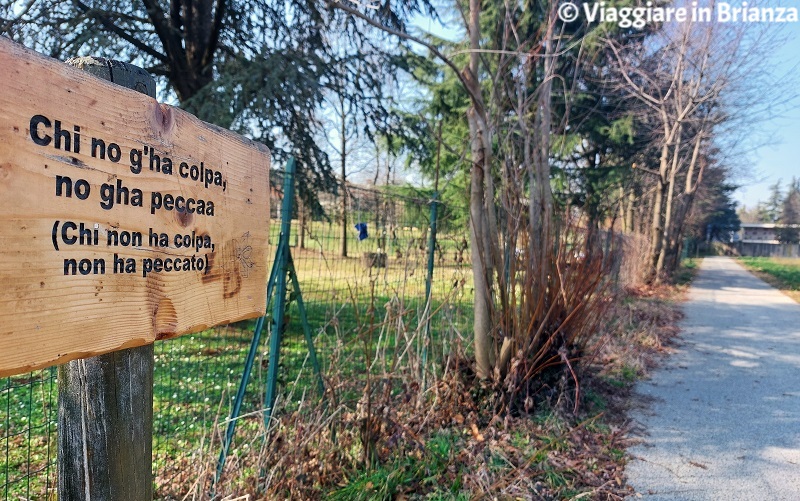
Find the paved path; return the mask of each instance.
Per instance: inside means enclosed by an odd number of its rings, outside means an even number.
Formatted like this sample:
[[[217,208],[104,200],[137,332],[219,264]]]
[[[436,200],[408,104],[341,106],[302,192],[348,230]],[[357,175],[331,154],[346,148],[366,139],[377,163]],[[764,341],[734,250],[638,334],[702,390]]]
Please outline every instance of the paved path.
[[[643,443],[628,450],[633,457],[626,470],[630,483],[645,500],[800,500],[800,305],[747,272],[730,258],[707,258],[703,263],[691,289],[686,305],[681,346],[649,380],[638,385],[636,390],[650,403],[632,416],[644,426]]]

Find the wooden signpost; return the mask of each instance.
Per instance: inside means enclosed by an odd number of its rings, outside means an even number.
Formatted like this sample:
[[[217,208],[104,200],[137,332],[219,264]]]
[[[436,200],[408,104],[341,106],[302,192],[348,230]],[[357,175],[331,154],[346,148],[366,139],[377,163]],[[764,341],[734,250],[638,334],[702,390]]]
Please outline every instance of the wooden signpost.
[[[133,90],[124,89],[21,47],[0,36],[0,66],[3,70],[3,86],[0,90],[0,376],[6,376],[79,358],[152,343],[155,340],[203,330],[211,326],[263,315],[269,264],[267,253],[270,155],[266,148]]]

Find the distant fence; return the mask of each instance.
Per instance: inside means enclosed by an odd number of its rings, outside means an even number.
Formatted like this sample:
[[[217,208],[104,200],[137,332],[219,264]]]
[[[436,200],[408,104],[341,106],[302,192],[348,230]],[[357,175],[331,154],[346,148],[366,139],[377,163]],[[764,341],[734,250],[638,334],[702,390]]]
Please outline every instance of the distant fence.
[[[743,242],[737,242],[734,246],[741,256],[754,257],[777,257],[796,258],[800,257],[800,244],[779,244],[765,243]]]
[[[405,338],[406,352],[394,356],[414,357],[415,363],[407,366],[424,371],[423,359],[432,367],[451,351],[448,344],[471,332],[471,270],[462,210],[439,203],[438,235],[435,243],[430,307],[424,299],[428,269],[431,198],[422,192],[399,191],[393,187],[369,188],[349,185],[337,195],[324,194],[316,211],[304,208],[297,210],[292,222],[292,253],[315,338],[317,352],[325,373],[336,358],[350,356],[358,346],[361,324],[357,318],[369,315]],[[202,469],[212,464],[220,449],[219,423],[227,419],[252,337],[252,321],[210,329],[200,333],[155,343],[153,471],[157,499],[182,499],[186,493],[197,489],[196,480],[211,473]],[[0,500],[56,499],[56,428],[58,407],[56,369],[52,368],[0,379],[0,483]],[[306,351],[295,308],[291,308],[281,361],[282,386],[308,379],[308,388],[313,388],[311,373],[305,366]],[[241,422],[257,422],[262,408],[267,346],[265,341],[248,388],[244,412],[254,414]],[[347,256],[342,256],[342,195],[345,199]],[[420,322],[428,320],[434,335],[430,342],[421,335]],[[275,246],[281,222],[272,219],[270,243]],[[239,438],[231,449],[251,447],[249,440]],[[273,186],[281,186],[281,173],[272,176]],[[387,327],[374,335],[387,335]],[[293,398],[283,394],[278,400]],[[281,206],[278,199],[271,206]]]

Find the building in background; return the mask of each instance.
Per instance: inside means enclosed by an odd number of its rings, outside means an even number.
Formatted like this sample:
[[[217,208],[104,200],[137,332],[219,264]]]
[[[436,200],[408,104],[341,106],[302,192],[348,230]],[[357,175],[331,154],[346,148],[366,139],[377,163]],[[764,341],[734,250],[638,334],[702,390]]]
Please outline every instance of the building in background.
[[[788,257],[800,257],[800,245],[796,244],[783,244],[779,242],[778,237],[779,229],[786,226],[782,224],[772,223],[741,223],[741,227],[734,239],[736,249],[743,256]]]

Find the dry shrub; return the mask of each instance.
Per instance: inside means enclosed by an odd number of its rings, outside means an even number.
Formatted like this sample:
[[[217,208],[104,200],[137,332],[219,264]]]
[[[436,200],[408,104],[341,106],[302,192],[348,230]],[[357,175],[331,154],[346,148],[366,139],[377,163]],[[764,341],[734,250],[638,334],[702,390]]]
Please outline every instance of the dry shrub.
[[[596,334],[607,332],[605,313],[614,300],[616,292],[613,251],[616,237],[613,233],[583,227],[565,214],[562,232],[550,235],[550,241],[534,248],[527,237],[513,242],[518,251],[508,267],[514,282],[500,302],[502,306],[498,331],[502,334],[502,346],[499,350],[494,385],[499,394],[497,412],[517,414],[531,412],[539,399],[545,399],[577,414],[580,400],[580,385],[577,375],[577,362],[593,355],[604,340]],[[508,233],[526,235],[526,231],[516,231]]]
[[[340,404],[335,410],[318,405],[290,413],[278,414],[265,443],[233,456],[217,489],[215,498],[249,495],[253,499],[402,499],[449,498],[459,493],[471,498],[496,497],[500,499],[562,499],[582,493],[584,499],[621,499],[630,492],[624,481],[622,453],[625,443],[623,430],[598,423],[599,415],[576,421],[567,421],[541,413],[539,418],[498,416],[486,423],[485,400],[476,392],[473,367],[464,358],[452,358],[447,377],[442,377],[427,392],[427,405],[416,405],[419,388],[408,388],[393,395],[382,394],[375,397],[369,422],[359,405]],[[375,453],[374,462],[368,466],[363,463],[365,425],[370,426]],[[207,475],[205,493],[209,491],[211,477]],[[375,381],[375,386],[385,388],[384,383]],[[391,475],[397,475],[396,484],[392,484]]]
[[[614,303],[608,314],[610,331],[614,332],[603,346],[591,370],[604,377],[614,377],[628,384],[636,378],[645,377],[652,368],[657,365],[659,356],[669,353],[680,330],[678,325],[683,316],[679,304],[683,296],[684,289],[680,287],[663,285],[628,288],[620,299]]]
[[[230,456],[223,475],[213,492],[215,500],[224,496],[248,494],[255,499],[323,499],[362,473],[392,462],[394,458],[410,457],[425,450],[426,436],[430,431],[475,418],[477,412],[458,376],[454,375],[449,382],[440,378],[428,391],[428,405],[420,405],[421,387],[411,378],[375,378],[368,383],[364,380],[340,379],[337,375],[329,379],[328,401],[339,401],[335,407],[321,403],[282,413],[278,407],[273,423],[268,431],[261,427],[259,432],[248,436],[239,432],[240,439],[250,440],[252,447],[238,449]],[[208,464],[203,467],[205,490],[201,489],[190,499],[209,499],[213,468]],[[347,398],[360,391],[360,399]]]

